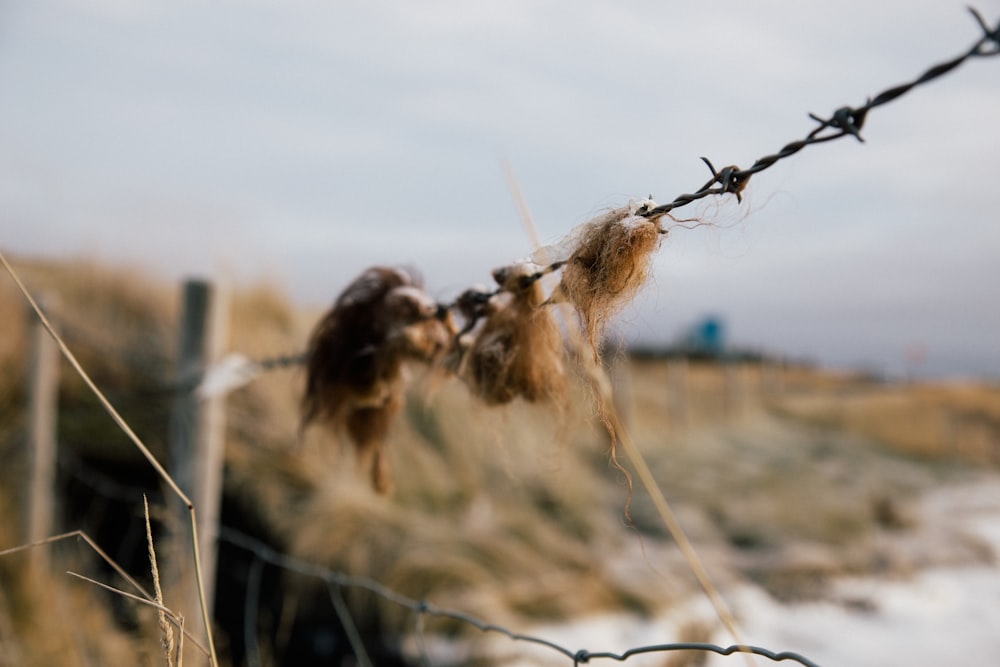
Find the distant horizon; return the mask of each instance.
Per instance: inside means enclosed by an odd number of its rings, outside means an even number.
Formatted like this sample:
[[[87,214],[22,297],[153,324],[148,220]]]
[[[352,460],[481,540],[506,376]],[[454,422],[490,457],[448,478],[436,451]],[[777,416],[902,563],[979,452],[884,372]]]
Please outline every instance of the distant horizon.
[[[2,6],[0,54],[0,248],[43,256],[92,255],[98,260],[140,266],[173,280],[187,275],[216,276],[236,283],[275,282],[299,304],[328,305],[352,277],[373,264],[415,265],[435,298],[446,299],[472,284],[490,283],[490,270],[533,252],[505,173],[515,173],[543,244],[555,243],[602,209],[652,194],[659,203],[699,188],[710,176],[702,155],[719,168],[735,163],[745,168],[816,127],[808,113],[828,117],[844,104],[857,104],[967,50],[983,33],[962,2],[843,1],[837,9],[769,0],[720,8],[697,2],[541,2],[339,3],[122,3],[111,0],[41,0]],[[989,179],[1000,147],[1000,57],[976,59],[868,114],[861,143],[850,137],[805,149],[752,178],[740,204],[731,196],[705,199],[675,212],[708,225],[670,233],[654,260],[650,285],[614,320],[614,334],[628,340],[669,340],[706,312],[725,316],[734,342],[775,348],[825,365],[873,367],[893,376],[907,371],[907,349],[925,349],[922,373],[1000,378],[1000,200]]]
[[[907,381],[982,382],[988,384],[1000,383],[1000,372],[962,372],[926,358],[917,363],[908,362],[905,349],[895,364],[882,364],[861,359],[838,361],[794,353],[772,344],[745,341],[727,331],[723,354],[713,361],[724,362],[728,359],[758,355],[764,360],[798,366],[807,366],[830,372],[860,374],[888,382]],[[675,330],[658,337],[630,337],[623,331],[631,328],[629,317],[613,318],[604,339],[605,350],[614,355],[616,350],[643,355],[673,354],[685,351],[683,340],[690,328],[709,316],[718,319],[728,326],[724,313],[706,311],[700,316],[678,324]],[[175,282],[179,293],[184,282],[188,280],[218,281],[219,276],[193,274],[172,276],[135,264],[80,254],[62,256],[10,254],[0,248],[18,271],[19,264],[90,265],[109,271],[137,271],[142,278],[164,286]],[[295,310],[320,313],[331,306],[340,289],[325,303],[298,300],[280,281],[222,281],[228,288],[238,291],[262,288],[273,289]]]

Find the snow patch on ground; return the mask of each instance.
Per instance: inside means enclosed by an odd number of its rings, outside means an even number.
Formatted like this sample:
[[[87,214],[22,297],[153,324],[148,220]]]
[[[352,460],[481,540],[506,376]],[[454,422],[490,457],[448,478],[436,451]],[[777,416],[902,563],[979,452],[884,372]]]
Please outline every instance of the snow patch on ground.
[[[945,664],[990,664],[1000,652],[1000,569],[995,565],[926,568],[904,578],[856,577],[835,581],[827,601],[786,604],[779,602],[755,585],[741,585],[727,593],[738,619],[746,642],[775,651],[793,651],[824,667],[879,667],[904,664],[910,667],[938,667]],[[565,625],[545,625],[527,629],[528,634],[541,637],[574,651],[581,649],[622,653],[632,648],[678,641],[684,625],[701,620],[714,625],[715,616],[706,599],[696,599],[656,619],[641,619],[620,614],[597,615]],[[970,537],[984,542],[1000,555],[1000,478],[937,489],[923,498],[921,513],[925,522],[950,521]],[[499,635],[486,638],[487,655],[503,656],[503,664],[518,667],[572,664],[572,659],[549,648],[516,642]],[[669,654],[661,652],[630,657],[625,664],[634,667],[661,667]],[[708,654],[707,666],[746,665],[742,656]],[[725,646],[735,642],[719,631],[709,641]],[[587,664],[621,664],[610,659],[594,659]],[[756,665],[775,664],[758,656]]]

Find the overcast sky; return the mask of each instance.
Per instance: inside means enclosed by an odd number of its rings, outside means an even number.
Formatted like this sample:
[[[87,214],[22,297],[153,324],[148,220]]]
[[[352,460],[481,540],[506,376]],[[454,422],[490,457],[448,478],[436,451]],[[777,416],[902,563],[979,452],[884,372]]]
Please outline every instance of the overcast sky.
[[[174,279],[191,274],[278,282],[302,304],[328,304],[352,277],[371,264],[411,264],[421,270],[432,293],[445,300],[469,285],[488,282],[491,268],[532,252],[502,169],[510,163],[544,240],[551,243],[606,207],[651,194],[659,202],[699,188],[709,176],[699,157],[745,167],[813,129],[808,112],[827,115],[844,104],[854,105],[967,49],[981,34],[962,1],[843,0],[839,3],[654,1],[250,2],[26,0],[0,3],[0,248],[19,255],[82,256],[135,265]],[[1000,191],[995,167],[1000,145],[1000,58],[976,60],[870,114],[863,144],[850,139],[809,148],[752,179],[743,204],[715,199],[676,211],[718,224],[670,234],[657,256],[652,284],[615,325],[620,336],[654,342],[668,341],[705,313],[724,317],[731,341],[825,362],[900,373],[909,347],[925,347],[925,374],[1000,375]],[[1000,2],[977,6],[991,23],[1000,18]]]

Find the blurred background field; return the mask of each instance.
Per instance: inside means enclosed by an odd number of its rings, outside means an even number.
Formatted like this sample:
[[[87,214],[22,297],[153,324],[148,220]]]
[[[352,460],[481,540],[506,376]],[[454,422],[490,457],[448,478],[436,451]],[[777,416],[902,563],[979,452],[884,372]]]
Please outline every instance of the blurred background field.
[[[630,495],[623,474],[610,463],[608,438],[588,390],[578,385],[565,405],[481,406],[456,380],[413,368],[404,416],[395,425],[388,445],[395,495],[377,497],[354,468],[351,450],[316,428],[299,437],[297,408],[304,372],[294,367],[271,372],[228,396],[222,529],[321,567],[372,578],[393,590],[518,630],[585,623],[608,614],[650,626],[656,641],[728,641],[713,617],[695,603],[702,594],[641,489]],[[843,593],[839,583],[863,576],[902,582],[932,568],[993,566],[994,546],[949,513],[928,513],[924,499],[933,491],[994,479],[1000,466],[1000,386],[995,382],[889,382],[871,375],[786,363],[771,355],[700,359],[649,349],[612,351],[605,361],[615,381],[618,406],[666,495],[723,593],[751,586],[782,606],[822,601],[876,615],[879,599]],[[82,364],[160,460],[165,460],[170,403],[174,396],[179,290],[133,269],[102,266],[83,261],[45,262],[21,259],[14,262],[31,291],[46,295],[49,312]],[[155,611],[63,574],[68,569],[120,586],[113,573],[77,539],[46,547],[52,562],[43,572],[25,575],[39,549],[0,557],[0,665],[163,664]],[[160,480],[75,376],[64,367],[59,390],[56,502],[59,530],[83,530],[138,580],[149,581],[141,496],[147,493],[162,559],[184,559],[166,546],[172,526]],[[302,574],[256,563],[252,553],[223,538],[219,553],[215,628],[224,664],[355,664],[326,586]],[[26,455],[26,394],[30,315],[10,280],[0,282],[0,549],[23,543]],[[319,313],[298,310],[281,291],[263,283],[232,294],[228,349],[258,359],[300,353]],[[412,612],[372,593],[344,587],[345,600],[375,664],[416,664]],[[515,664],[521,648],[454,620],[426,619],[435,664]],[[680,655],[645,664],[701,664],[702,655]],[[188,646],[184,664],[202,664],[204,658]],[[527,664],[566,664],[553,655]]]

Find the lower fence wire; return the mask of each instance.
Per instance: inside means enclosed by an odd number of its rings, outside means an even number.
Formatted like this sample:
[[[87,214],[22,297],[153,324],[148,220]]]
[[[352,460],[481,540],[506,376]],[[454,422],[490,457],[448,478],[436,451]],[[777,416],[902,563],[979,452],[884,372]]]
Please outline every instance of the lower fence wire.
[[[350,575],[282,553],[255,539],[231,528],[221,527],[218,536],[218,540],[250,553],[253,557],[249,569],[243,622],[246,660],[249,667],[259,667],[262,663],[260,652],[257,614],[260,602],[260,589],[264,566],[268,564],[320,580],[326,584],[335,611],[348,636],[352,649],[361,667],[372,664],[365,652],[358,632],[340,592],[343,587],[361,588],[412,611],[414,616],[414,636],[421,666],[433,666],[427,646],[425,626],[427,617],[448,619],[469,625],[484,633],[502,634],[512,640],[541,646],[564,656],[578,665],[601,659],[623,662],[634,656],[658,652],[699,651],[728,655],[742,653],[760,656],[775,662],[794,661],[806,667],[819,667],[816,663],[797,653],[789,651],[776,652],[765,648],[749,645],[722,646],[710,643],[682,642],[658,644],[632,648],[621,653],[583,649],[574,650],[543,638],[513,631],[500,625],[492,624],[463,612],[439,607],[425,600],[417,600],[387,587],[373,579]],[[68,473],[89,486],[99,495],[127,502],[139,497],[147,490],[114,482],[72,457],[61,462]],[[80,536],[135,586],[140,586],[130,578],[84,534],[76,531],[44,541],[46,542],[70,536]],[[0,557],[18,549],[0,551]]]
[[[246,603],[244,607],[244,648],[248,667],[261,667],[261,662],[258,637],[258,622],[257,613],[259,608],[261,580],[265,561],[255,555],[249,569],[246,596]]]
[[[361,667],[373,667],[364,647],[360,634],[351,616],[347,605],[340,590],[340,586],[327,581],[328,592],[333,606],[357,661]]]
[[[634,656],[659,652],[694,651],[711,652],[726,656],[736,653],[753,654],[775,662],[792,661],[807,667],[820,667],[816,663],[797,653],[789,651],[776,652],[765,648],[749,645],[722,646],[709,643],[689,642],[663,643],[632,648],[621,653],[583,649],[574,650],[540,637],[516,632],[502,626],[489,623],[463,612],[438,607],[426,600],[418,600],[397,592],[370,578],[350,575],[276,551],[267,545],[233,529],[221,527],[218,536],[220,541],[252,553],[256,558],[255,562],[269,563],[282,569],[318,579],[326,584],[338,615],[353,648],[360,638],[351,639],[351,628],[356,636],[357,631],[343,604],[343,610],[337,608],[337,598],[343,603],[339,588],[352,587],[364,589],[386,600],[411,610],[415,614],[414,630],[422,665],[432,665],[425,641],[425,617],[433,617],[454,620],[474,627],[484,633],[499,633],[512,640],[538,645],[563,655],[575,666],[601,659],[623,662]],[[360,665],[370,664],[361,648],[355,653]],[[248,594],[248,608],[252,606]],[[256,623],[248,620],[248,627]],[[252,654],[248,647],[247,656]]]

